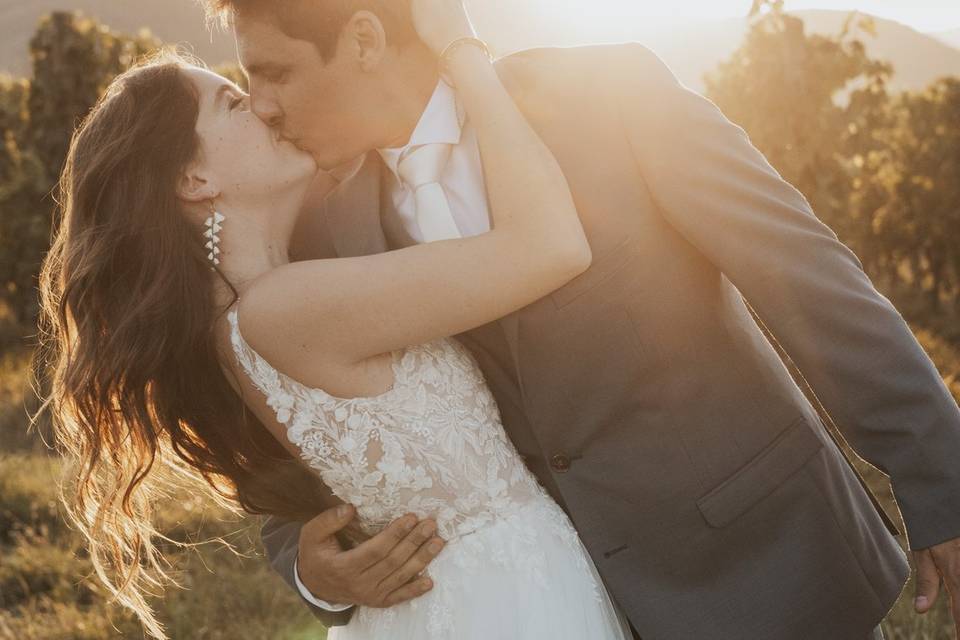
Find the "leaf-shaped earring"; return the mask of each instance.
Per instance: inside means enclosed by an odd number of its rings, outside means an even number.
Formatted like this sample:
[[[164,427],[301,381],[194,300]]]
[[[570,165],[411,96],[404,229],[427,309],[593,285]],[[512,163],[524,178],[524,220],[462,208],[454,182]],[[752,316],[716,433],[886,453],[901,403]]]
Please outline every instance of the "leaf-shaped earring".
[[[211,202],[211,215],[205,221],[206,230],[204,235],[208,240],[204,247],[209,250],[208,258],[214,266],[211,266],[211,270],[215,270],[215,266],[220,265],[219,255],[221,251],[219,247],[220,239],[218,234],[222,228],[222,222],[226,219],[223,215],[216,211]]]

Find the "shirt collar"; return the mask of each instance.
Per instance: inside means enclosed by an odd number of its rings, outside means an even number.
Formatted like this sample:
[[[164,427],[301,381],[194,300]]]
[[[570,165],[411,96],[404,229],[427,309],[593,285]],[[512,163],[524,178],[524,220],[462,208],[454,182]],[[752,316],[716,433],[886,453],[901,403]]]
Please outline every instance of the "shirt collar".
[[[453,88],[442,79],[440,79],[415,128],[407,144],[400,147],[377,149],[387,167],[398,177],[398,166],[402,153],[410,147],[428,144],[446,144],[457,145],[460,141],[465,114]]]

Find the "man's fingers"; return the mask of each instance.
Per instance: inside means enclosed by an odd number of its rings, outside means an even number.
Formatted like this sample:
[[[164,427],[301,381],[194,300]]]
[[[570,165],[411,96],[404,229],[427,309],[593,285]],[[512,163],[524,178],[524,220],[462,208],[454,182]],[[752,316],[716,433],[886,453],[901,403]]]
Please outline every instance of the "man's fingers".
[[[939,545],[931,550],[931,554],[936,565],[943,579],[943,583],[950,593],[956,596],[958,591],[960,591],[960,538]],[[960,610],[956,613],[960,617]]]
[[[406,537],[395,546],[384,559],[369,568],[367,574],[370,579],[380,583],[405,565],[432,537],[436,532],[436,523],[431,520],[424,520],[408,533]]]
[[[390,593],[402,587],[412,580],[426,568],[444,547],[445,541],[438,537],[432,537],[419,547],[416,551],[401,567],[385,577],[379,584],[384,593]]]
[[[339,536],[344,539],[349,543],[344,550],[353,548],[372,538],[372,536],[366,533],[358,521],[355,517],[345,528],[341,530]]]
[[[397,545],[401,543],[414,528],[417,524],[417,517],[412,514],[407,514],[393,522],[375,536],[346,552],[343,559],[359,571],[365,571],[385,559]]]
[[[433,588],[433,581],[428,577],[421,577],[414,581],[405,585],[389,594],[384,601],[384,607],[390,607],[420,596],[427,592]]]
[[[943,585],[947,591],[951,614],[954,620],[956,639],[960,640],[960,537],[936,546],[930,549],[930,554],[942,578]]]
[[[323,511],[305,524],[301,529],[300,540],[301,546],[313,544],[320,544],[331,538],[350,523],[354,515],[354,509],[349,503]]]
[[[940,578],[935,561],[929,548],[913,552],[916,566],[916,588],[915,609],[917,613],[923,614],[930,610],[935,603],[939,593],[940,585]]]

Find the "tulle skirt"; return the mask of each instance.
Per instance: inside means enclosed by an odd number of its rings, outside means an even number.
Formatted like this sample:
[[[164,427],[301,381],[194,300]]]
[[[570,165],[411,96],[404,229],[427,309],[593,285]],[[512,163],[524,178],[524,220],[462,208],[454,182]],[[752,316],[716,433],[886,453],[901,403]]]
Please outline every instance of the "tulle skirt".
[[[387,609],[359,607],[348,625],[330,629],[328,640],[586,640],[631,640],[627,621],[611,600],[590,557],[563,511],[545,495],[518,509],[449,542],[426,572],[434,580],[434,589],[418,598]]]

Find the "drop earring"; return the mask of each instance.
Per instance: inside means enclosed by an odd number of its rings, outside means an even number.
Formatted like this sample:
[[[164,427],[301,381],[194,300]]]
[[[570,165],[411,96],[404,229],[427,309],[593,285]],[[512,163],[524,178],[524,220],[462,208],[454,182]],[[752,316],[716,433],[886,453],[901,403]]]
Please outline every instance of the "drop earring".
[[[209,249],[208,258],[214,266],[211,266],[211,270],[215,270],[215,266],[220,265],[219,255],[221,251],[219,247],[220,240],[219,233],[222,228],[221,223],[225,220],[224,216],[215,210],[212,201],[210,205],[211,215],[205,220],[206,230],[204,235],[208,240],[204,248]]]

